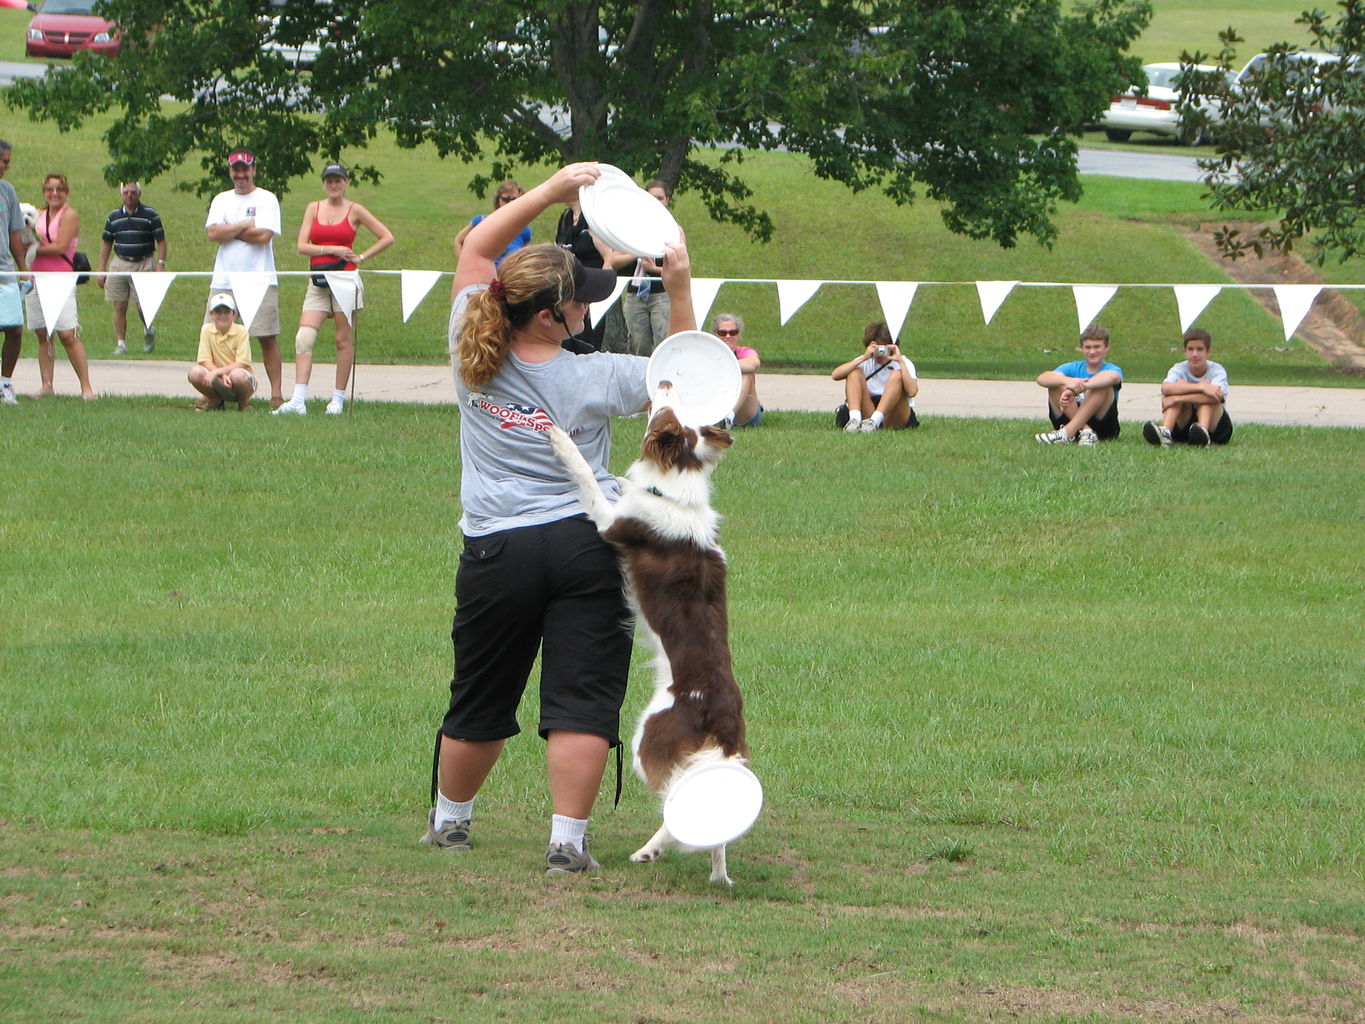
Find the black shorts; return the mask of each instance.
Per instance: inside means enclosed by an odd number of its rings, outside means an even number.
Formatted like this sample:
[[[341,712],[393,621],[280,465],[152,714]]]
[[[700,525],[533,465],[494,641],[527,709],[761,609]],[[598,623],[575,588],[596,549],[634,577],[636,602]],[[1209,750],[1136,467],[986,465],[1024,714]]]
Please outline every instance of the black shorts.
[[[541,657],[539,732],[543,737],[555,728],[598,735],[619,745],[620,710],[625,696],[633,639],[633,620],[624,596],[618,557],[587,518],[577,517],[539,526],[515,529],[479,537],[466,537],[456,576],[456,609],[452,631],[455,655],[450,704],[440,731],[452,739],[479,741],[503,740],[520,732],[515,715],[538,651]]]
[[[1120,426],[1118,416],[1118,396],[1116,392],[1114,399],[1109,409],[1103,415],[1091,419],[1087,426],[1094,431],[1100,440],[1108,440],[1118,438],[1120,431]],[[1053,411],[1049,405],[1048,414],[1054,430],[1061,429],[1068,419],[1059,413]]]
[[[1229,442],[1233,432],[1233,425],[1229,415],[1223,410],[1219,420],[1210,434],[1210,443],[1214,444],[1223,445]],[[1189,439],[1189,429],[1192,424],[1197,421],[1194,416],[1184,425],[1178,425],[1172,429],[1172,440],[1179,443],[1186,443]]]

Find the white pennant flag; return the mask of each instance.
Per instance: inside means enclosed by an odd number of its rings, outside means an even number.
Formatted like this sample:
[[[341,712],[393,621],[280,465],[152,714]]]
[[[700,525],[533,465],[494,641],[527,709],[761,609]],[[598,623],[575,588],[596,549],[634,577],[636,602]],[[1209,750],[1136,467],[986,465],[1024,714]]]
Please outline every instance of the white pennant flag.
[[[142,271],[129,273],[129,277],[147,325],[151,326],[176,275],[171,272],[150,272]]]
[[[599,323],[613,304],[618,301],[622,293],[630,282],[632,278],[624,277],[617,277],[611,296],[590,305],[590,322],[595,325]]]
[[[402,303],[402,320],[406,322],[440,277],[441,271],[428,271],[400,270],[400,283]]]
[[[39,272],[34,274],[35,288],[44,320],[48,327],[49,336],[55,332],[52,326],[57,323],[59,315],[70,298],[76,286],[77,274],[70,272]]]
[[[324,276],[334,299],[342,314],[349,321],[353,322],[357,295],[359,286],[358,271],[341,271],[337,272],[325,272]]]
[[[228,277],[239,316],[240,322],[250,330],[252,322],[269,287],[275,283],[274,273],[254,271],[252,272],[229,272]]]
[[[1175,285],[1173,288],[1177,302],[1181,333],[1185,333],[1208,305],[1221,291],[1221,285]]]
[[[884,320],[892,337],[897,338],[900,334],[917,290],[918,282],[876,282],[876,288]]]
[[[1073,285],[1072,289],[1079,322],[1078,333],[1094,322],[1100,312],[1117,291],[1117,286],[1081,285]]]
[[[1014,281],[977,281],[976,287],[985,323],[989,324],[995,314],[1018,282]]]
[[[785,325],[791,317],[824,283],[818,280],[813,281],[779,280],[777,284],[779,300],[780,325]]]
[[[725,279],[705,278],[694,278],[691,283],[692,300],[695,318],[699,329],[706,330],[705,324],[710,310],[717,294]]]
[[[1290,340],[1321,290],[1321,286],[1313,285],[1278,285],[1272,287],[1280,309],[1286,343]]]

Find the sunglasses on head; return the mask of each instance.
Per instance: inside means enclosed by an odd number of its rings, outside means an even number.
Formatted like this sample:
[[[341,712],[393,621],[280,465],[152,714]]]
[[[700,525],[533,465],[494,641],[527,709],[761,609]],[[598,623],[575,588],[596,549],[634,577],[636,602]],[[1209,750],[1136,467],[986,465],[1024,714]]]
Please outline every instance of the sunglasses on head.
[[[724,337],[729,337],[738,336],[740,333],[739,329],[717,329],[715,333],[717,336]]]

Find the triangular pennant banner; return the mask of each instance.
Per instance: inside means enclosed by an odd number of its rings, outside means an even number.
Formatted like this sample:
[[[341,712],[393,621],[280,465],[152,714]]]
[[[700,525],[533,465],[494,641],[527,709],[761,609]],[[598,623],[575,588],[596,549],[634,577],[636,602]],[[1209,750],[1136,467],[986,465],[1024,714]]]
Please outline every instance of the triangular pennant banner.
[[[997,311],[1018,282],[1014,281],[977,281],[976,286],[982,311],[984,322],[988,325]]]
[[[69,272],[40,272],[34,274],[35,287],[44,321],[48,325],[48,334],[52,335],[59,316],[76,287],[77,274]]]
[[[240,321],[249,331],[253,320],[269,287],[274,283],[274,274],[256,271],[254,272],[230,272],[228,276]]]
[[[177,275],[170,272],[142,272],[130,272],[129,277],[147,325],[152,324],[170,286]]]
[[[440,277],[441,271],[428,271],[400,270],[400,279],[402,306],[402,318],[405,323]]]
[[[1321,289],[1319,285],[1277,285],[1272,287],[1280,310],[1285,340],[1289,341],[1306,315]]]
[[[1175,285],[1173,288],[1177,303],[1180,322],[1180,330],[1183,335],[1209,304],[1221,291],[1221,285]]]
[[[613,304],[617,302],[631,279],[627,277],[618,277],[611,294],[608,298],[601,300],[590,305],[590,322],[594,325],[599,323]]]
[[[338,307],[347,320],[353,322],[358,288],[358,271],[324,272],[329,288]]]
[[[893,339],[899,337],[901,331],[918,287],[918,282],[876,282],[876,288],[884,320]]]
[[[791,317],[822,285],[824,281],[796,280],[778,280],[777,285],[779,300],[780,325],[785,325]]]
[[[1117,286],[1075,285],[1072,288],[1079,323],[1078,333],[1093,323],[1100,312],[1117,291]]]
[[[725,279],[705,278],[694,278],[691,283],[693,307],[697,325],[699,329],[706,330],[706,320],[720,287],[724,284]]]

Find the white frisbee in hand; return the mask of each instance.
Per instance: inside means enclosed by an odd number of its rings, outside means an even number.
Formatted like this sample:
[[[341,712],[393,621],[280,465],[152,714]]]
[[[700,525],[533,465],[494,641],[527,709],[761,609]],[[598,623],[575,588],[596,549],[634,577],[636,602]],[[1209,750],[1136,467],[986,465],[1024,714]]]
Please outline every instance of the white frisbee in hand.
[[[612,248],[638,257],[663,258],[665,244],[675,244],[681,239],[681,229],[666,206],[646,190],[640,187],[624,172],[610,164],[598,163],[600,176],[592,185],[579,188],[580,208],[593,234]]]
[[[684,845],[701,849],[718,847],[739,838],[754,824],[763,806],[763,787],[755,774],[745,766],[732,760],[701,765],[684,774],[670,789],[663,805],[664,823],[674,838]]]
[[[717,423],[732,412],[740,396],[742,385],[742,375],[735,352],[718,337],[703,331],[684,331],[670,336],[660,343],[651,356],[647,368],[647,387],[652,396],[665,381],[672,386],[671,405],[682,424],[695,428]]]

